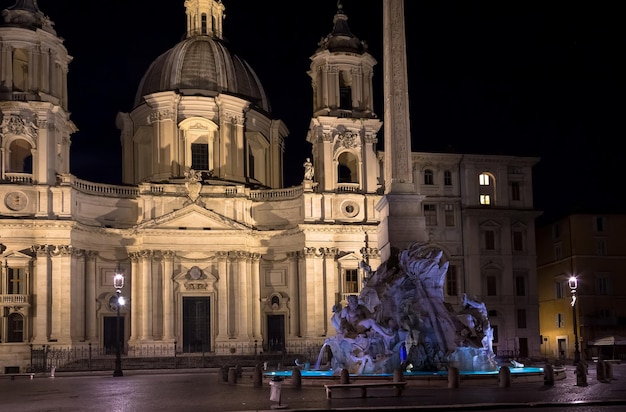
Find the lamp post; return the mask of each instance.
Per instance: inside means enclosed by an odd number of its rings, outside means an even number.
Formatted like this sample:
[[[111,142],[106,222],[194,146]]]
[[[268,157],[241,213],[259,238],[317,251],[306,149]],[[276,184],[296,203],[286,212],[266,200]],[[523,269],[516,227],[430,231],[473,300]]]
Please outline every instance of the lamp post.
[[[577,298],[576,294],[577,290],[578,282],[576,276],[570,276],[568,283],[571,293],[571,302],[573,318],[574,348],[575,346],[574,355],[574,364],[577,365],[580,361],[580,355],[578,337],[577,323],[576,308],[575,306]]]
[[[113,373],[113,377],[123,376],[121,365],[121,348],[120,307],[125,305],[125,298],[121,294],[121,290],[124,285],[124,276],[120,269],[117,269],[114,278],[114,286],[116,290],[116,311],[117,315],[116,322],[116,353],[115,368]]]

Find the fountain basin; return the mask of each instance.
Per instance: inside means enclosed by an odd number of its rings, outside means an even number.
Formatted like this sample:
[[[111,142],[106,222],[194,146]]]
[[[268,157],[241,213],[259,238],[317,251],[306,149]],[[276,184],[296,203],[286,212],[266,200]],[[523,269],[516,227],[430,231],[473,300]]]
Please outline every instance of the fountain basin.
[[[408,381],[410,386],[448,386],[448,375],[447,371],[426,372],[422,371],[403,372],[404,380]],[[461,385],[474,385],[497,386],[499,377],[499,369],[494,371],[460,371]],[[320,386],[325,384],[338,383],[340,379],[339,375],[331,370],[301,370],[301,381],[302,385]],[[544,382],[544,367],[528,367],[510,368],[512,384],[522,382]],[[387,381],[393,379],[393,373],[366,374],[349,374],[351,382],[361,381]],[[286,384],[290,384],[292,371],[288,370],[264,371],[264,378],[269,379],[276,377],[284,378]],[[555,380],[565,379],[565,367],[553,367]]]

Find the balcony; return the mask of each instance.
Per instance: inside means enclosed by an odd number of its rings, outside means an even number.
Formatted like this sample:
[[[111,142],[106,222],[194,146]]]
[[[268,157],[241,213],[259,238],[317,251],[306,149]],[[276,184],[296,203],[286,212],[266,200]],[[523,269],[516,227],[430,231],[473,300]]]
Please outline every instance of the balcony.
[[[5,294],[0,296],[0,305],[5,306],[30,306],[30,295],[16,294]]]

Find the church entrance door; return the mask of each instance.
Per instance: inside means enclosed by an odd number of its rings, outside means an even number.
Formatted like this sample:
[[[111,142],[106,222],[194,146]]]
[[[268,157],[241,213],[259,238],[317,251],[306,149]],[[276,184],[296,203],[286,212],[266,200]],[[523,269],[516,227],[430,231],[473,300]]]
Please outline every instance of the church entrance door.
[[[183,344],[182,349],[184,353],[205,352],[209,352],[211,348],[210,335],[210,297],[183,297]]]
[[[267,319],[268,339],[268,349],[270,352],[277,351],[283,351],[285,342],[285,328],[284,315],[268,315]]]

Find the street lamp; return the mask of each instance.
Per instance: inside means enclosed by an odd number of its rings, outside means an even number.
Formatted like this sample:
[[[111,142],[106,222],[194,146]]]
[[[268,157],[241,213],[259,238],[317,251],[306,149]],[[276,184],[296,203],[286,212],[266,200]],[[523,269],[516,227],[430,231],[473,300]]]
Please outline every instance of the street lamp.
[[[113,377],[123,376],[121,365],[121,348],[120,307],[125,305],[125,298],[121,294],[121,290],[124,285],[124,276],[120,269],[118,268],[115,273],[114,278],[114,286],[116,290],[116,310],[117,314],[116,325],[116,353],[115,368],[113,373]]]
[[[578,338],[577,323],[576,308],[575,306],[577,298],[576,293],[578,285],[578,281],[576,276],[570,276],[568,283],[571,293],[571,302],[573,318],[574,345],[575,348],[574,353],[574,365],[578,364],[580,361],[580,355]]]

